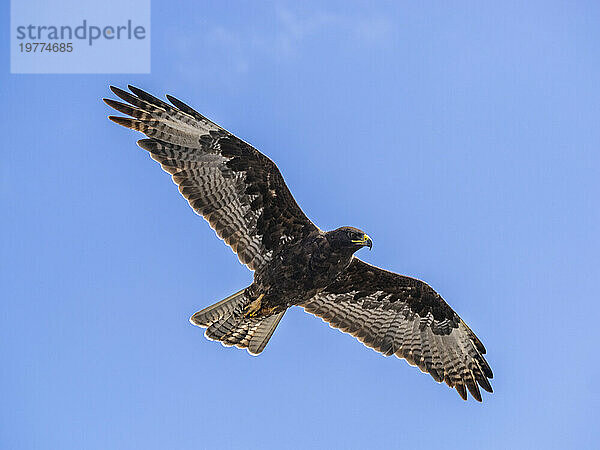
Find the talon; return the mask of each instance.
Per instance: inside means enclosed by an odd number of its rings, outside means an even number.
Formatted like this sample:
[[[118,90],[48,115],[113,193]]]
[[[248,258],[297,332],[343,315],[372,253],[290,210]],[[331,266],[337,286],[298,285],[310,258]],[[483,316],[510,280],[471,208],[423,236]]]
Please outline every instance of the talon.
[[[261,294],[258,298],[250,303],[245,309],[244,316],[247,317],[253,317],[260,311],[261,307],[261,301],[265,294]]]

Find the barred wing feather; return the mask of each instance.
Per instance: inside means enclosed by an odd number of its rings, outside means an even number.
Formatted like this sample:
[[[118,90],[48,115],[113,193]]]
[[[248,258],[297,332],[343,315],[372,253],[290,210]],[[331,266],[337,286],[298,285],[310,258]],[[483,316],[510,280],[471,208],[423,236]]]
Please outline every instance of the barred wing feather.
[[[467,389],[476,400],[482,401],[478,385],[489,392],[493,391],[488,379],[494,376],[483,355],[487,352],[482,343],[462,320],[430,286],[419,280],[383,270],[354,258],[349,268],[329,287],[302,305],[306,311],[320,317],[332,326],[352,335],[369,347],[387,356],[394,355],[430,374],[438,382],[444,381],[450,388],[455,388],[463,399],[467,399]]]
[[[277,167],[270,159],[250,145],[236,137],[172,96],[166,98],[173,104],[168,104],[137,88],[129,86],[131,93],[111,86],[113,93],[126,103],[110,99],[103,99],[109,106],[130,117],[109,116],[111,120],[123,126],[143,133],[149,138],[138,141],[138,145],[149,152],[154,159],[171,175],[179,190],[196,212],[204,217],[220,238],[224,240],[238,256],[239,260],[253,270],[263,267],[283,243],[300,238],[317,228],[305,215],[294,199]]]

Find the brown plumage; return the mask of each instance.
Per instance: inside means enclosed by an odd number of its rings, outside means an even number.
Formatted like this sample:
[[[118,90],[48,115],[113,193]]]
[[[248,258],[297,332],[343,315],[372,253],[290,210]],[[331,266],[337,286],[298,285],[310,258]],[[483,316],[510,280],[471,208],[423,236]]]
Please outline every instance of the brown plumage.
[[[466,400],[468,390],[475,399],[481,401],[479,386],[491,393],[492,372],[484,357],[485,348],[472,331],[436,292],[424,282],[377,268],[355,257],[354,252],[373,243],[365,233],[350,226],[324,233],[307,218],[295,201],[275,164],[252,146],[236,137],[175,98],[167,95],[168,104],[133,86],[129,86],[131,93],[111,86],[112,91],[126,103],[104,98],[109,106],[131,117],[108,117],[118,124],[142,132],[149,138],[137,142],[171,175],[179,190],[197,213],[205,218],[216,232],[254,273],[254,283],[226,299],[194,314],[190,319],[193,324],[206,328],[205,337],[246,349],[254,355],[262,352],[287,309],[298,305],[386,356],[394,354],[456,390]]]

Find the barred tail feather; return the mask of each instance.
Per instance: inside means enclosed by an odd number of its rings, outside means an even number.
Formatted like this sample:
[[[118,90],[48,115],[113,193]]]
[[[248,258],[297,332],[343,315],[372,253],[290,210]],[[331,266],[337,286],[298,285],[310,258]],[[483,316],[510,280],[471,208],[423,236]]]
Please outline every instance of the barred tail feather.
[[[237,310],[241,311],[246,301],[244,296],[245,288],[236,293],[202,310],[197,312],[191,316],[190,321],[193,324],[205,328],[222,319],[230,316]]]
[[[286,310],[262,320],[254,331],[248,343],[248,351],[250,354],[257,355],[262,352],[270,339],[283,316]]]
[[[285,311],[265,318],[254,317],[250,318],[244,317],[243,312],[248,301],[244,294],[244,289],[221,301],[196,313],[190,318],[190,322],[195,325],[206,328],[205,337],[210,340],[220,341],[225,346],[234,346],[247,349],[250,354],[257,355],[262,352],[273,334]]]

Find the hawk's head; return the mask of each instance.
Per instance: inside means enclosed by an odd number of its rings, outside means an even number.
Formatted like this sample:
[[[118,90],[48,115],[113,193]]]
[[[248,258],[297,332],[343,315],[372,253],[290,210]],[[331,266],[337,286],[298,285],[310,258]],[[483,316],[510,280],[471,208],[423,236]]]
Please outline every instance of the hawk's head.
[[[367,246],[370,250],[372,247],[372,241],[370,237],[362,231],[356,228],[347,226],[339,228],[328,233],[328,239],[335,247],[347,249],[353,252],[361,248]]]

